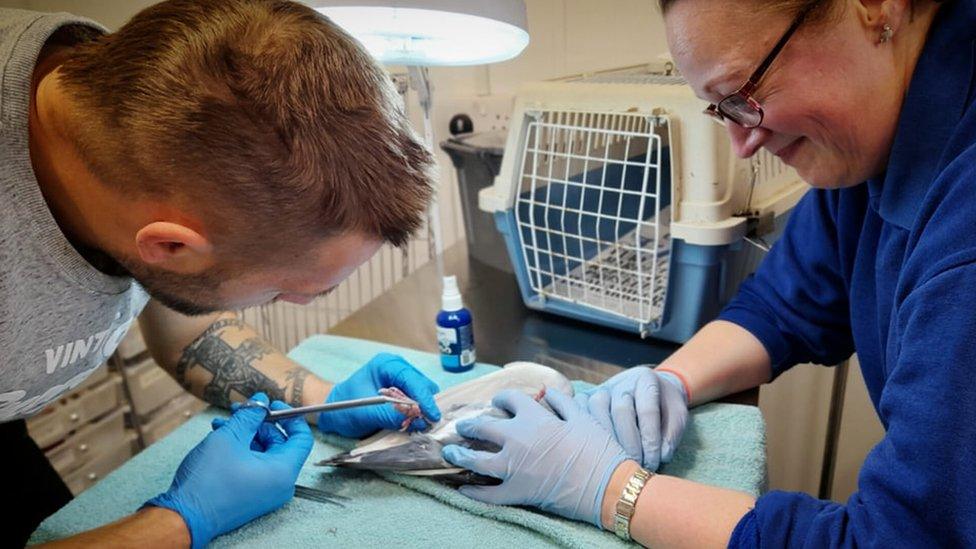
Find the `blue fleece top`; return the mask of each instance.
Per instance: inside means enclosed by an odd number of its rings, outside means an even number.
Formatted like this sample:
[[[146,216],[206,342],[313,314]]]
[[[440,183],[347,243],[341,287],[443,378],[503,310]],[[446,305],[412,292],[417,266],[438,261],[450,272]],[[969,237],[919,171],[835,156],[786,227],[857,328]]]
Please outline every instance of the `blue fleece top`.
[[[850,189],[812,191],[797,205],[784,236],[719,317],[744,327],[761,341],[771,357],[774,377],[797,363],[836,364],[856,350],[870,397],[887,434],[867,457],[859,476],[858,489],[845,504],[819,500],[803,493],[771,492],[763,496],[735,528],[729,545],[735,547],[895,547],[976,546],[976,107],[973,100],[976,27],[976,0],[960,0],[943,5],[919,59],[902,109],[886,174]]]

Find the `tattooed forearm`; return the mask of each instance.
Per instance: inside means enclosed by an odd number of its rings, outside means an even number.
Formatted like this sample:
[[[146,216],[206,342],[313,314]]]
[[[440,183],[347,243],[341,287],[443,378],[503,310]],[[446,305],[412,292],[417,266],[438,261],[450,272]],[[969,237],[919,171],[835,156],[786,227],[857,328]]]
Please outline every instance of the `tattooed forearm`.
[[[243,328],[244,324],[239,319],[225,319],[216,322],[184,350],[176,368],[176,377],[185,388],[191,388],[191,377],[198,374],[198,368],[210,373],[209,380],[203,388],[201,397],[208,402],[218,406],[229,407],[235,392],[238,400],[250,397],[254,393],[260,391],[265,392],[271,400],[285,400],[285,388],[280,386],[272,379],[254,367],[255,362],[268,355],[277,352],[269,344],[257,337],[246,338],[238,346],[234,347],[222,337],[222,333],[230,327]]]
[[[299,367],[289,371],[286,376],[286,389],[290,384],[291,394],[291,398],[288,403],[294,407],[299,407],[303,405],[303,391],[305,379],[309,373],[308,370]]]
[[[218,334],[228,327],[244,328],[244,322],[235,317],[218,320],[210,325],[184,352],[176,366],[175,375],[176,380],[185,388],[189,390],[190,386],[187,376],[188,369],[195,365],[194,358],[194,354],[189,351],[195,347],[199,347],[202,342],[209,337]]]

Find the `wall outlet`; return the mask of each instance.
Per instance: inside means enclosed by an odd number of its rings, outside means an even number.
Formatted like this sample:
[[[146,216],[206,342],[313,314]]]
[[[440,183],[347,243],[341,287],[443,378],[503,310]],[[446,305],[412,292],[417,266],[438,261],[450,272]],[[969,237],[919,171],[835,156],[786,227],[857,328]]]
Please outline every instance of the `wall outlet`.
[[[449,122],[454,115],[463,114],[469,116],[473,124],[473,133],[479,133],[493,131],[508,131],[514,103],[514,95],[498,95],[476,96],[469,95],[453,97],[435,96],[434,103],[436,131],[445,138],[449,137]]]

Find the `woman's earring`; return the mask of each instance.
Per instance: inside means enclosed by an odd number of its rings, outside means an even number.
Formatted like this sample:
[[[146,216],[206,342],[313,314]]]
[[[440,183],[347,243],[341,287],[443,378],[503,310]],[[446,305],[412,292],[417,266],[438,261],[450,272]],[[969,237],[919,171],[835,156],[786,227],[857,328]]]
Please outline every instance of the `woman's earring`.
[[[879,41],[880,45],[888,42],[892,39],[894,32],[893,28],[887,23],[883,25],[882,30]]]

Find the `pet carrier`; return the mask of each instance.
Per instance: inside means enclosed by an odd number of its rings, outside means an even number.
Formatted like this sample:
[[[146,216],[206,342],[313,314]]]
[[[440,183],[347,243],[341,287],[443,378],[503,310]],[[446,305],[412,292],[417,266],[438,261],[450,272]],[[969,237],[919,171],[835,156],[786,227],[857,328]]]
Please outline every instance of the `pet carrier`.
[[[523,89],[517,97],[500,173],[492,186],[480,191],[479,208],[493,213],[517,277],[524,302],[528,307],[676,342],[686,341],[702,324],[715,317],[743,279],[756,267],[764,253],[742,241],[773,237],[807,187],[794,172],[765,150],[749,161],[734,157],[725,129],[701,114],[704,106],[678,76],[624,74],[533,84]]]

